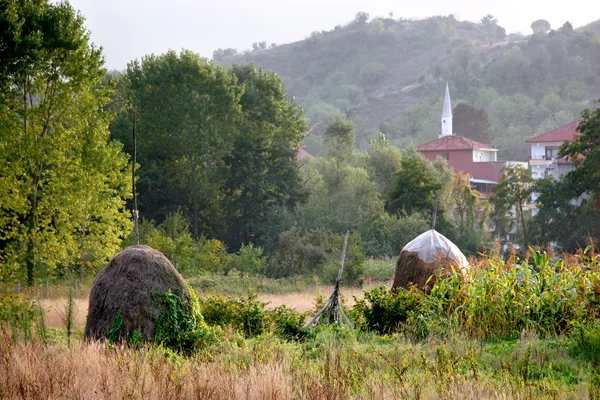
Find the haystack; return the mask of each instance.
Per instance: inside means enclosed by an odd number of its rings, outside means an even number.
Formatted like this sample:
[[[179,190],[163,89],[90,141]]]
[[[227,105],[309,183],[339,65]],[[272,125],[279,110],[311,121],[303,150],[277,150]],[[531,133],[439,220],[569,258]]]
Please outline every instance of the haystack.
[[[95,278],[89,300],[89,308],[84,338],[102,340],[108,337],[112,327],[118,328],[117,339],[128,339],[133,331],[139,330],[143,339],[153,338],[155,331],[155,321],[161,313],[159,306],[153,299],[154,293],[165,293],[170,292],[182,298],[185,303],[189,303],[191,299],[185,281],[169,260],[160,252],[150,247],[143,245],[136,245],[127,248],[116,255],[102,271]]]
[[[463,273],[469,269],[469,265],[466,258],[457,246],[444,236],[433,229],[420,235],[407,244],[402,250],[397,262],[392,290],[402,287],[401,288],[409,289],[411,285],[415,285],[425,291],[429,292],[440,275],[444,276],[450,273],[453,267]]]

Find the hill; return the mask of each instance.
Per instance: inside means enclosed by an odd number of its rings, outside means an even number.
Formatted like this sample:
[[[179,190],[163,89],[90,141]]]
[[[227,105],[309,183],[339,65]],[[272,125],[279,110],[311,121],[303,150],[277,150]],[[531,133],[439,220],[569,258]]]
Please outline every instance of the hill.
[[[600,98],[600,41],[593,32],[573,30],[570,24],[549,32],[530,36],[508,35],[492,16],[487,16],[479,23],[458,20],[452,16],[440,16],[419,20],[375,18],[370,21],[365,13],[359,13],[353,21],[330,31],[314,32],[304,40],[286,45],[266,47],[266,43],[254,44],[254,50],[239,55],[232,49],[215,51],[214,58],[217,63],[228,66],[234,63],[253,63],[259,67],[275,71],[287,85],[289,91],[304,108],[313,134],[306,141],[312,153],[319,154],[324,126],[334,115],[345,115],[356,123],[358,147],[364,147],[380,131],[386,134],[391,142],[401,147],[411,142],[418,144],[437,137],[444,84],[449,81],[454,105],[464,102],[486,111],[492,124],[488,134],[501,150],[500,156],[509,159],[524,159],[528,155],[524,140],[535,134],[571,121],[594,99]]]
[[[577,28],[577,31],[584,32],[588,32],[593,33],[600,36],[600,20],[597,20],[581,27]]]

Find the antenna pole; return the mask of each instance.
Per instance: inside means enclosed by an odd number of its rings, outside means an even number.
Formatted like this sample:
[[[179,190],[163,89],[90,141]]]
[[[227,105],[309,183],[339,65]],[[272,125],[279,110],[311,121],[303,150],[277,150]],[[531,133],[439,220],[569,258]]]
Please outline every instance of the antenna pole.
[[[136,132],[136,109],[134,106],[133,111],[133,127],[132,132],[133,152],[132,175],[132,186],[134,207],[133,210],[134,227],[135,241],[135,245],[139,245],[139,214],[138,210],[136,189],[135,180],[135,169],[137,161]]]

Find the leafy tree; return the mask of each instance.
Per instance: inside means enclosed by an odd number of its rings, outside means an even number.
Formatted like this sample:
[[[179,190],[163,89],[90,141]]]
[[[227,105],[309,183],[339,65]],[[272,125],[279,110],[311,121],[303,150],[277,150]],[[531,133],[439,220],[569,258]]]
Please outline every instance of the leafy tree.
[[[368,21],[369,17],[369,14],[361,11],[356,14],[354,19],[354,23],[360,24],[364,24]]]
[[[0,149],[0,257],[3,277],[25,276],[29,285],[44,274],[69,272],[67,268],[78,265],[80,269],[99,267],[120,247],[121,237],[130,224],[124,201],[130,190],[126,158],[121,152],[121,145],[108,140],[109,113],[103,110],[110,100],[111,85],[100,85],[105,74],[101,51],[91,44],[81,16],[67,3],[52,4],[43,0],[23,2],[4,2],[0,16]]]
[[[492,14],[488,14],[486,15],[480,19],[480,24],[485,26],[494,25],[498,23],[498,19],[494,16]]]
[[[160,56],[151,55],[144,57],[141,62],[135,61],[129,64],[124,79],[125,95],[131,108],[137,108],[138,153],[140,165],[138,186],[140,211],[144,217],[161,222],[168,214],[181,210],[190,222],[194,239],[199,239],[201,231],[209,231],[222,224],[220,206],[220,180],[222,176],[222,160],[231,148],[235,131],[241,119],[241,108],[239,104],[243,89],[226,70],[208,63],[192,52],[184,51],[180,54],[170,51]],[[125,108],[111,126],[111,133],[131,150],[129,114],[132,110]]]
[[[549,176],[548,178],[536,180],[534,190],[538,195],[536,199],[538,213],[533,218],[530,230],[530,234],[534,243],[543,246],[555,243],[561,250],[573,252],[585,244],[586,239],[594,229],[594,220],[590,202],[581,202],[573,198],[575,193],[568,180],[557,180]]]
[[[460,103],[453,109],[453,117],[454,131],[458,134],[480,142],[486,143],[490,143],[490,138],[487,134],[491,126],[488,115],[485,110],[476,108],[465,103]]]
[[[378,192],[382,199],[388,199],[395,185],[400,166],[401,154],[400,150],[390,144],[381,132],[378,138],[378,140],[371,140],[367,155],[367,167],[369,175],[376,186]]]
[[[600,108],[594,110],[586,109],[581,113],[582,119],[578,125],[577,130],[580,134],[572,141],[565,141],[561,146],[559,151],[561,155],[569,157],[575,165],[576,169],[568,172],[565,178],[573,188],[578,196],[586,193],[591,196],[594,203],[595,237],[600,239]]]
[[[391,194],[387,207],[388,211],[396,214],[404,212],[408,215],[417,212],[430,215],[437,204],[437,193],[442,188],[442,184],[437,177],[434,169],[430,162],[414,149],[416,148],[412,147],[402,154],[400,171],[397,176],[396,185]]]
[[[520,222],[523,233],[523,244],[525,249],[528,246],[527,227],[525,223],[525,215],[524,206],[531,201],[531,196],[533,179],[529,168],[524,168],[518,165],[509,165],[504,168],[498,184],[494,189],[494,195],[492,202],[494,209],[492,218],[496,225],[496,233],[503,237],[510,233],[514,225],[515,217],[516,212],[516,220]]]
[[[531,28],[534,34],[544,34],[548,33],[551,29],[551,27],[550,23],[546,20],[542,19],[539,19],[531,23]]]
[[[236,250],[244,243],[252,242],[262,247],[266,241],[274,240],[281,232],[275,231],[268,216],[271,213],[281,213],[282,209],[293,210],[297,203],[304,200],[305,194],[301,186],[301,180],[295,160],[296,153],[307,127],[301,110],[296,103],[287,97],[284,85],[276,74],[260,70],[251,65],[233,67],[231,73],[244,88],[240,102],[242,113],[242,118],[232,144],[230,152],[224,156],[224,178],[221,189],[224,196],[222,203],[225,219],[225,232],[221,236],[230,248]]]

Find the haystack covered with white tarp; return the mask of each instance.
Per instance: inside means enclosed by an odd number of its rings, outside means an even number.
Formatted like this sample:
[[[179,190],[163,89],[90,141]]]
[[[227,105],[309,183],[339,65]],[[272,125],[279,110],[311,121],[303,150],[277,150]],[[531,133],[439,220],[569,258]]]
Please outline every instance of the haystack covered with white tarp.
[[[407,244],[402,250],[397,262],[392,290],[394,290],[401,287],[407,289],[414,285],[426,291],[430,291],[432,286],[440,275],[445,275],[451,272],[452,267],[464,273],[469,267],[467,259],[457,246],[447,238],[433,229],[431,229],[418,236]]]

